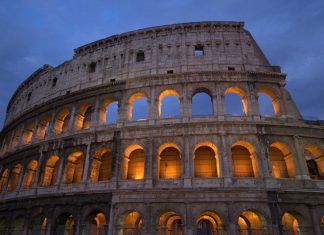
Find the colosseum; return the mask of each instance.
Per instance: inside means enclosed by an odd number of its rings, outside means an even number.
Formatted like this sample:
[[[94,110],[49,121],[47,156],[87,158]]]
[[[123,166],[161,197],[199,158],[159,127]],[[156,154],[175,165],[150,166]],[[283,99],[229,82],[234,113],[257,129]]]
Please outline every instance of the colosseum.
[[[88,44],[75,49],[73,58],[56,67],[45,65],[36,71],[19,86],[8,104],[4,126],[0,134],[1,144],[0,167],[0,234],[33,235],[205,235],[317,235],[324,234],[324,122],[304,120],[286,88],[286,74],[282,73],[279,66],[272,66],[242,22],[196,22],[153,27],[111,36]],[[226,102],[230,94],[239,97],[240,115],[230,113]],[[273,116],[261,114],[260,95],[265,95],[272,102]],[[199,109],[193,109],[199,97],[207,97]]]

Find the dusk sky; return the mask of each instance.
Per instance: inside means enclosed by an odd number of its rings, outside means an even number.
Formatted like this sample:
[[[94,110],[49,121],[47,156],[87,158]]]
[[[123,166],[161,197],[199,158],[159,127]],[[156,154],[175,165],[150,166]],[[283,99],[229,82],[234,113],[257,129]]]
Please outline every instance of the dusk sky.
[[[73,49],[90,42],[116,34],[147,27],[175,23],[201,21],[244,21],[246,30],[250,31],[272,65],[280,65],[283,72],[288,74],[287,81],[287,87],[305,119],[324,119],[324,0],[274,0],[270,1],[260,0],[226,0],[222,1],[216,0],[118,0],[80,0],[76,1],[66,0],[1,0],[0,11],[0,99],[0,129],[3,125],[7,105],[9,100],[18,86],[22,82],[37,69],[45,64],[56,66],[73,57]]]

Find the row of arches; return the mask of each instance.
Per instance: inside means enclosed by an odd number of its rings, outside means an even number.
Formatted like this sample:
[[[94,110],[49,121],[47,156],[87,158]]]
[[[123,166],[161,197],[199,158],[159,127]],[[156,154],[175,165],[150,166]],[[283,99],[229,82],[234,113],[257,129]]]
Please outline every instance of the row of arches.
[[[76,234],[76,231],[83,235],[101,235],[108,234],[108,221],[105,214],[101,210],[97,210],[90,213],[79,225],[71,212],[64,212],[57,216],[51,228],[50,228],[48,218],[43,214],[38,214],[31,219],[28,226],[28,234],[39,235],[45,235],[48,230],[52,230],[50,234],[59,235],[63,234],[68,235]],[[272,229],[269,223],[262,214],[255,210],[248,209],[241,212],[235,223],[237,234],[242,235],[251,235],[268,234]],[[230,229],[227,222],[219,216],[217,212],[212,210],[202,211],[199,215],[194,218],[193,225],[193,234],[202,235],[220,235],[227,234]],[[185,223],[182,215],[173,210],[166,210],[158,215],[155,221],[154,230],[154,234],[161,235],[185,235]],[[114,228],[114,234],[121,235],[142,235],[144,223],[140,212],[136,210],[130,210],[125,212],[117,218]],[[297,235],[310,235],[311,230],[306,226],[303,218],[299,213],[289,211],[283,212],[280,221],[280,229],[282,234]],[[25,230],[25,221],[23,216],[17,216],[12,220],[10,228],[6,228],[5,217],[0,218],[0,233],[8,230],[10,234],[22,234]],[[324,215],[319,223],[324,224]]]
[[[28,163],[23,172],[23,166],[20,162],[14,166],[9,173],[9,168],[3,168],[0,180],[0,189],[3,190],[7,185],[7,191],[11,192],[15,190],[20,186],[25,189],[35,187],[37,182],[42,187],[46,187],[61,183],[68,184],[76,184],[86,180],[92,182],[109,181],[113,175],[113,165],[117,160],[113,155],[111,150],[107,147],[103,147],[96,149],[89,163],[90,167],[89,175],[84,168],[85,162],[85,155],[83,151],[75,151],[68,155],[66,159],[56,155],[52,155],[46,158],[43,165],[40,170],[38,161],[35,158]],[[219,154],[216,145],[209,141],[204,141],[197,144],[193,150],[193,164],[192,177],[201,178],[211,178],[222,177],[221,157]],[[234,177],[259,177],[261,168],[259,160],[253,145],[246,141],[238,141],[231,145],[232,173]],[[156,174],[158,179],[178,179],[183,177],[183,155],[182,151],[176,143],[168,142],[161,145],[157,150],[157,159],[156,157],[157,170]],[[296,169],[294,157],[287,145],[281,142],[273,142],[269,147],[268,151],[269,162],[273,178],[289,178],[296,176]],[[145,150],[140,144],[134,144],[127,147],[124,152],[121,162],[120,176],[122,180],[142,180],[145,176],[146,155]],[[306,145],[305,150],[305,160],[307,164],[309,172],[309,176],[314,179],[322,179],[324,174],[323,157],[321,149],[315,145]],[[40,180],[37,179],[37,171],[40,172],[39,176]]]
[[[4,153],[10,148],[14,148],[21,144],[27,144],[31,142],[33,138],[38,139],[44,139],[49,133],[58,135],[66,132],[70,130],[77,130],[88,129],[93,125],[104,125],[116,122],[121,109],[117,98],[108,98],[101,101],[98,110],[93,102],[87,101],[83,103],[74,111],[67,107],[63,108],[54,115],[45,114],[38,119],[32,119],[8,133],[2,141],[2,149]],[[159,117],[178,117],[182,115],[184,107],[181,103],[181,94],[176,90],[168,89],[161,92],[157,100],[157,112]],[[225,114],[234,115],[248,115],[248,100],[246,92],[241,87],[229,87],[224,92],[226,108]],[[210,90],[206,88],[197,88],[191,98],[191,115],[196,116],[206,116],[213,115],[215,111],[214,99]],[[143,92],[138,92],[131,95],[127,101],[127,119],[131,121],[136,121],[148,119],[149,113],[149,104],[152,100],[149,101],[148,95]],[[259,107],[273,106],[267,109],[272,111],[260,114],[281,115],[279,97],[275,92],[267,88],[262,88],[258,90],[263,104]]]

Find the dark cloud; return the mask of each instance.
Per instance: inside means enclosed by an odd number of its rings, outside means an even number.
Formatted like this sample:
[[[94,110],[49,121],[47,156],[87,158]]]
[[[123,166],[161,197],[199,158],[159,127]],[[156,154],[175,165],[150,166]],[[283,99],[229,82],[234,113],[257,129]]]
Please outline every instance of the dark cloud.
[[[72,57],[74,48],[110,35],[145,27],[173,23],[212,20],[218,20],[245,21],[247,29],[251,32],[271,63],[282,67],[283,72],[288,73],[288,87],[300,110],[305,117],[324,119],[324,109],[322,104],[324,85],[323,73],[324,51],[324,11],[324,0],[307,1],[301,0],[274,0],[270,1],[260,0],[226,0],[222,1],[208,0],[166,0],[162,1],[142,0],[125,0],[121,1],[113,0],[98,0],[94,1],[80,0],[76,1],[32,0],[18,1],[2,0],[0,8],[0,97],[2,101],[0,105],[0,127],[4,120],[6,106],[11,96],[20,83],[38,68],[45,64],[50,64],[55,66]]]

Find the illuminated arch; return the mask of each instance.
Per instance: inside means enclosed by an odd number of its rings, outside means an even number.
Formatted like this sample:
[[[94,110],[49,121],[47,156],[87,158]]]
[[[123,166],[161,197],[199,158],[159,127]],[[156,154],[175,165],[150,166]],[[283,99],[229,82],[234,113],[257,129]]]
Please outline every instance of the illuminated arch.
[[[217,147],[211,142],[209,141],[205,141],[197,144],[194,149],[194,173],[195,177],[220,177],[220,165]],[[196,151],[198,151],[202,154],[199,154],[199,160],[197,157],[198,152]],[[199,165],[199,169],[197,168]]]
[[[21,132],[22,127],[21,129],[21,127],[17,127],[15,130],[14,135],[14,137],[12,141],[12,147],[14,148],[18,145],[22,130]]]
[[[258,91],[258,93],[264,94],[269,96],[271,100],[274,112],[276,116],[280,116],[281,114],[280,102],[280,98],[272,89],[266,88],[260,88]]]
[[[102,103],[99,113],[99,121],[100,125],[108,124],[108,123],[107,119],[108,115],[111,111],[110,107],[115,103],[117,103],[118,106],[118,100],[114,98],[106,98]],[[116,122],[118,114],[118,111],[115,118],[115,122]]]
[[[211,211],[203,211],[196,220],[196,230],[197,230],[195,234],[211,234],[209,235],[223,234],[223,224],[219,216],[215,212]]]
[[[162,111],[162,107],[163,99],[168,96],[173,96],[177,97],[179,105],[179,114],[180,112],[180,97],[179,93],[176,90],[168,89],[160,93],[158,101],[158,113],[159,117],[163,116]]]
[[[48,131],[50,120],[50,116],[48,115],[46,115],[42,117],[38,125],[37,134],[37,138],[40,139],[44,139],[48,133]]]
[[[246,141],[237,141],[232,145],[231,149],[233,165],[233,173],[234,177],[257,177],[258,175],[258,166],[256,154],[255,149],[252,144]]]
[[[9,172],[8,168],[5,168],[2,172],[0,180],[0,192],[4,189],[8,181]]]
[[[23,183],[22,187],[25,188],[32,188],[35,181],[36,175],[36,171],[38,167],[38,161],[36,160],[31,160],[28,164],[26,169],[25,172]]]
[[[25,124],[22,138],[22,144],[27,144],[31,142],[33,135],[33,134],[35,127],[35,120],[30,120]]]
[[[144,179],[145,154],[144,150],[145,149],[141,146],[137,144],[133,144],[133,145],[127,147],[124,152],[123,174],[123,178],[126,179]]]
[[[242,103],[243,107],[243,112],[246,116],[248,113],[248,104],[246,94],[244,90],[238,87],[230,87],[225,90],[225,95],[231,93],[233,93],[239,95],[241,98]]]
[[[82,229],[82,234],[96,234],[100,235],[102,234],[106,234],[108,226],[107,221],[105,216],[103,212],[97,211],[99,212],[94,212],[89,214],[84,222],[84,225]]]
[[[46,160],[45,165],[43,169],[42,177],[42,181],[41,185],[44,187],[51,186],[55,184],[57,179],[58,169],[59,162],[60,158],[58,156],[54,155],[52,155]]]
[[[39,235],[45,235],[48,223],[48,218],[43,214],[39,214],[33,217],[30,225],[28,228],[28,234]]]
[[[135,235],[141,235],[142,233],[142,218],[139,212],[137,211],[129,211],[120,216],[118,221],[117,224],[118,224],[116,234],[119,235],[126,235],[130,234]]]
[[[69,127],[69,122],[71,117],[70,116],[70,112],[67,108],[63,108],[65,109],[59,110],[61,111],[57,114],[54,125],[54,132],[57,134],[61,134],[67,132]]]
[[[82,104],[77,111],[75,117],[74,125],[76,130],[87,129],[91,128],[90,127],[92,117],[93,109],[93,105],[88,102],[86,102]]]
[[[312,179],[324,179],[324,157],[323,152],[317,145],[313,144],[309,144],[304,147],[304,154],[305,158],[308,168],[309,174]]]
[[[94,156],[92,160],[92,165],[91,169],[90,180],[91,182],[106,181],[111,179],[112,173],[112,154],[109,148],[105,147],[101,147],[96,151]]]
[[[63,235],[61,234],[68,235],[73,235],[74,233],[75,222],[74,218],[72,214],[65,212],[67,213],[63,213],[56,218],[55,222],[54,231],[54,235]]]
[[[158,166],[159,178],[166,179],[172,179],[181,178],[182,171],[181,168],[181,154],[180,149],[176,144],[172,143],[164,143],[159,147],[158,152]]]
[[[284,234],[289,234],[298,235],[300,234],[300,230],[302,217],[298,214],[294,212],[284,212],[281,219],[281,223],[282,229]]]
[[[250,210],[244,210],[240,215],[238,219],[238,230],[240,235],[251,234],[264,234],[266,231],[266,222],[262,215],[260,213]]]
[[[148,99],[146,94],[138,92],[139,93],[136,93],[130,96],[129,100],[128,101],[128,120],[130,120],[137,121],[132,119],[133,118],[133,114],[134,106],[133,108],[134,102],[135,102],[140,99],[145,99],[146,101],[146,114],[147,112],[148,106],[147,101]],[[143,115],[143,119],[146,119],[147,118],[147,114],[145,118]]]
[[[64,183],[69,184],[80,183],[82,178],[83,169],[84,161],[83,152],[79,151],[77,151],[73,153],[68,156],[67,161],[65,168],[64,179]]]
[[[17,188],[21,173],[22,173],[23,166],[21,164],[17,164],[12,170],[11,172],[9,181],[8,186],[8,191],[11,192],[15,190]]]
[[[269,154],[270,162],[272,170],[272,176],[275,178],[283,178],[294,177],[296,174],[296,168],[294,162],[293,156],[288,146],[285,144],[281,142],[274,142],[270,145],[269,150]]]
[[[167,235],[171,234],[176,235],[181,235],[183,234],[183,230],[182,226],[183,226],[181,215],[173,211],[166,211],[159,217],[158,224],[158,235]]]

